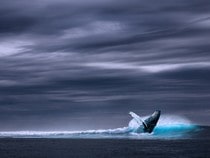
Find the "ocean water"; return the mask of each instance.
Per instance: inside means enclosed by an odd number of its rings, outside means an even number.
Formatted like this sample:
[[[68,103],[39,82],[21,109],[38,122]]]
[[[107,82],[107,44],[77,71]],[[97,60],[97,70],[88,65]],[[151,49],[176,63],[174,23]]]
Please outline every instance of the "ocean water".
[[[145,133],[138,129],[138,126],[135,120],[131,120],[127,126],[121,128],[111,129],[103,129],[80,131],[26,131],[4,131],[0,132],[0,158],[142,158],[146,157],[149,158],[161,158],[165,157],[170,158],[210,158],[210,127],[196,125],[183,117],[175,116],[165,116],[162,116],[154,130],[151,134]]]

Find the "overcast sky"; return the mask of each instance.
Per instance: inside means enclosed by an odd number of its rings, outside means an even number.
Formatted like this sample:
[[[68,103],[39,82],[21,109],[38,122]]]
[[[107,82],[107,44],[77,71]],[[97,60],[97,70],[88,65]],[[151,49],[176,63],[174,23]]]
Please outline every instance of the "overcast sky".
[[[210,8],[210,2],[203,0],[83,0],[36,0],[32,1],[24,0],[0,0],[0,130],[71,130],[103,128],[110,128],[126,126],[130,118],[127,113],[132,110],[140,115],[147,115],[158,109],[162,110],[162,114],[180,115],[190,119],[193,123],[210,125]]]

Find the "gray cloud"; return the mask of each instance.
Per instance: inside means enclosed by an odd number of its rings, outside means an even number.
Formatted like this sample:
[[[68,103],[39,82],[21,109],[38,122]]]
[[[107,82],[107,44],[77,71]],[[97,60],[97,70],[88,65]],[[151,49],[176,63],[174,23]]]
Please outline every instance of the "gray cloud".
[[[175,2],[163,0],[159,1],[134,0],[130,1],[98,1],[94,0],[82,1],[59,1],[38,0],[30,3],[26,0],[14,1],[0,1],[0,103],[1,130],[42,129],[78,129],[92,127],[117,127],[125,124],[128,119],[127,112],[133,110],[143,115],[151,112],[155,109],[162,109],[164,113],[184,115],[199,124],[209,124],[209,106],[210,86],[209,82],[210,64],[210,42],[210,18],[209,3],[203,0],[199,1],[180,0]],[[118,119],[109,124],[112,118]],[[66,120],[72,125],[66,126]]]

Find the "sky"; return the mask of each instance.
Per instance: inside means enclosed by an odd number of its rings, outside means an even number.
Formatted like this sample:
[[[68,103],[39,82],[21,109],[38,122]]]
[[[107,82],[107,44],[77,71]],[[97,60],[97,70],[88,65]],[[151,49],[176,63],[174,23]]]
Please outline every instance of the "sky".
[[[32,1],[24,0],[0,0],[0,130],[73,130],[107,128],[112,128],[126,126],[130,119],[129,111],[133,111],[142,116],[150,114],[158,108],[166,115],[177,115],[187,118],[196,124],[205,125],[210,125],[210,8],[210,2],[205,0],[93,0],[36,0]]]

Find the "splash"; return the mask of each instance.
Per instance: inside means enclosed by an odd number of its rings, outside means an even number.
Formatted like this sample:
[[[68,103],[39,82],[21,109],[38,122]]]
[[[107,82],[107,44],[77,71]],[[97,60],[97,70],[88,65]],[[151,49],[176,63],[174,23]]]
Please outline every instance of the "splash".
[[[159,122],[157,126],[154,130],[153,133],[154,137],[163,138],[189,138],[191,135],[199,130],[199,126],[193,124],[192,122],[185,118],[180,116],[163,115],[159,121]]]
[[[5,132],[0,132],[0,136],[1,138],[5,137],[20,138],[95,138],[99,139],[103,138],[124,139],[160,139],[187,138],[189,137],[191,133],[195,132],[198,127],[198,126],[194,125],[188,120],[185,118],[179,116],[163,115],[162,115],[158,123],[153,132],[153,133],[149,134],[147,133],[143,133],[143,126],[139,128],[139,126],[137,122],[133,119],[130,121],[127,127],[118,128],[114,129],[101,129],[97,130],[75,131],[52,131],[48,132],[36,131],[25,131]],[[146,117],[142,117],[142,119],[145,119],[149,116],[144,116]]]

